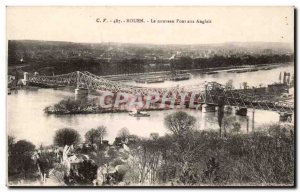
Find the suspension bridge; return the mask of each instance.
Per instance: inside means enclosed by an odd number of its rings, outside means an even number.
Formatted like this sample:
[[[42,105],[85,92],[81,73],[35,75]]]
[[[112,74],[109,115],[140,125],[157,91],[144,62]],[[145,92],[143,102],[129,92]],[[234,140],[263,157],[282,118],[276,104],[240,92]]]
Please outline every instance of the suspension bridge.
[[[24,73],[24,82],[28,85],[32,84],[36,85],[65,87],[66,86],[76,87],[77,89],[88,90],[110,91],[111,92],[116,93],[120,92],[129,94],[146,96],[150,93],[157,92],[161,96],[165,94],[171,95],[175,94],[178,102],[184,94],[186,104],[193,97],[194,104],[203,104],[217,106],[221,103],[225,105],[248,108],[267,110],[274,111],[281,113],[294,113],[294,104],[283,100],[273,93],[259,93],[244,91],[241,89],[228,89],[223,85],[216,82],[206,82],[190,86],[179,86],[166,88],[133,86],[128,84],[108,80],[102,77],[93,74],[87,71],[77,71],[71,73],[52,76],[46,76],[35,74]]]

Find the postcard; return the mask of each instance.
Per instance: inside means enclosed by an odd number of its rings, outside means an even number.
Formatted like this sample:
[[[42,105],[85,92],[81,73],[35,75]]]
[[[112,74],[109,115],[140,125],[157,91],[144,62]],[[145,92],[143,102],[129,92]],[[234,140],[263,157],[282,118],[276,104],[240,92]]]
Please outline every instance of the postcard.
[[[190,6],[180,7],[56,6],[6,6],[7,38],[7,186],[12,187],[83,187],[260,187],[295,187],[295,142],[294,127],[295,123],[294,90],[295,85],[294,20],[295,8],[291,6],[237,7],[210,7]]]

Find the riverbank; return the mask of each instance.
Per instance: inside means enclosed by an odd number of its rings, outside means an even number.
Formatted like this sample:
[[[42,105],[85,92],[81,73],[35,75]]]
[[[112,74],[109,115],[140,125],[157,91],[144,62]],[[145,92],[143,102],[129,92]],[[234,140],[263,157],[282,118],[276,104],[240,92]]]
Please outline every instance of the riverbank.
[[[69,98],[68,99],[64,99],[53,105],[45,107],[44,110],[45,113],[51,115],[51,114],[60,115],[84,114],[92,114],[113,113],[128,113],[132,111],[133,110],[128,109],[124,106],[121,106],[124,108],[114,108],[116,107],[108,108],[101,108],[101,107],[97,105],[97,99],[89,99],[77,100]],[[155,107],[152,106],[151,108],[143,109],[143,111],[155,111],[170,110],[172,109]]]
[[[211,73],[211,74],[220,72],[224,71],[229,72],[233,72],[233,73],[245,70],[245,72],[249,72],[247,70],[255,71],[258,70],[268,70],[276,68],[285,65],[292,65],[293,63],[294,62],[289,62],[287,63],[282,63],[262,64],[249,65],[235,66],[233,65],[224,67],[220,67],[204,68],[198,69],[180,70],[176,70],[176,72],[181,73],[189,73],[196,72],[201,74],[207,74]],[[161,72],[156,72],[138,73],[124,74],[112,75],[100,76],[100,77],[113,81],[118,81],[127,82],[137,78],[161,78],[167,75],[169,75],[170,71],[159,71]]]

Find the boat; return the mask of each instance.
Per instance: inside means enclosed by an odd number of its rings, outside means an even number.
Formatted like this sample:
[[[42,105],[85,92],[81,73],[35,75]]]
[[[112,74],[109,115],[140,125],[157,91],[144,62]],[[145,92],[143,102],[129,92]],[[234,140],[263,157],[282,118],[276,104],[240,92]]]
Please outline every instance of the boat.
[[[135,82],[138,83],[144,83],[148,84],[155,83],[161,83],[165,81],[163,78],[154,78],[150,79],[151,78],[147,79],[136,79]]]
[[[146,81],[147,84],[156,83],[161,83],[165,81],[163,78],[158,78],[160,79],[150,79]]]
[[[151,115],[149,114],[145,111],[135,110],[137,111],[132,111],[128,114],[131,116],[138,117],[148,117]]]
[[[173,74],[170,78],[171,81],[177,81],[186,80],[190,79],[191,74],[189,73],[184,73],[182,74]]]

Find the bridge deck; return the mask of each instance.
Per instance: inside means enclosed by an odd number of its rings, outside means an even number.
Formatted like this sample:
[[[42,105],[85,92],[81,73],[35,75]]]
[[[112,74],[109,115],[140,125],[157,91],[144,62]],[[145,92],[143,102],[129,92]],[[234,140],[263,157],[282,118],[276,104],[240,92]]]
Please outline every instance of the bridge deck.
[[[195,103],[206,103],[215,105],[219,105],[221,101],[226,105],[237,106],[282,112],[294,112],[294,105],[283,100],[278,96],[261,92],[258,93],[246,91],[234,89],[232,90],[226,89],[224,85],[214,82],[209,82],[191,86],[162,88],[156,87],[139,87],[108,80],[86,71],[84,72],[77,71],[72,73],[53,76],[49,76],[29,75],[26,82],[50,86],[75,86],[90,89],[105,91],[110,91],[114,93],[121,92],[133,94],[133,95],[140,94],[145,96],[154,92],[160,94],[160,96],[167,94],[176,94],[179,100],[180,98],[180,94],[186,93],[186,98],[188,101],[193,93],[196,98]]]

